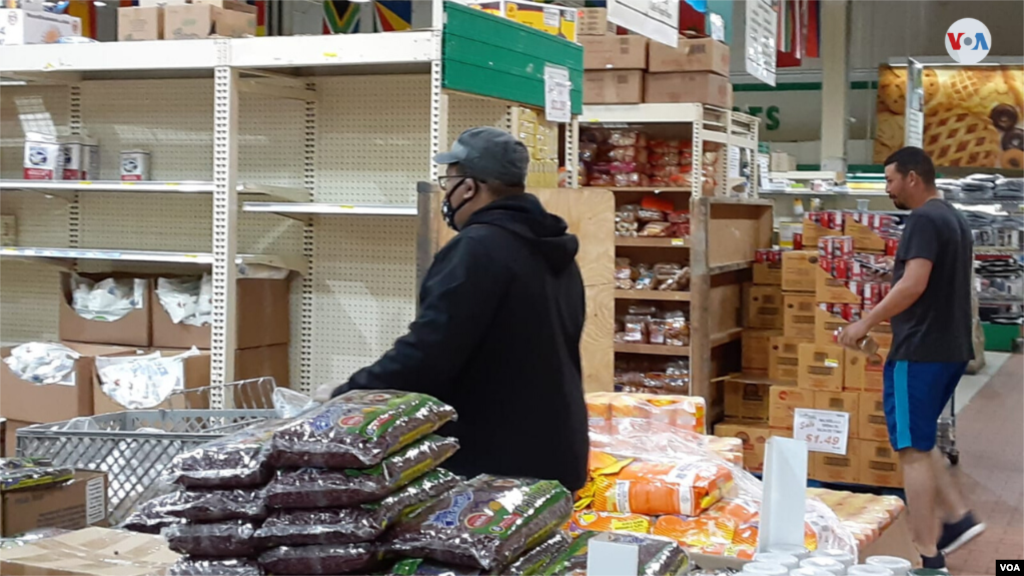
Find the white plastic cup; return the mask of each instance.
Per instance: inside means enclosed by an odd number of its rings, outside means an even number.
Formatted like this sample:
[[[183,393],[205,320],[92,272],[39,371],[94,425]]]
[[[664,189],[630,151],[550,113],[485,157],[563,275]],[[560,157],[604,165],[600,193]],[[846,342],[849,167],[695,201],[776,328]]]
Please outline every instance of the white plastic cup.
[[[806,558],[810,556],[810,553],[806,547],[798,545],[779,544],[769,548],[768,552],[784,554],[796,557],[798,561]]]
[[[911,562],[903,558],[891,556],[873,556],[866,559],[865,564],[874,566],[878,566],[886,568],[891,571],[894,576],[906,576],[912,568]]]
[[[789,570],[785,567],[779,564],[766,562],[754,561],[744,565],[741,574],[751,576],[788,576]]]
[[[802,567],[790,571],[789,576],[833,576],[832,572],[811,567]]]
[[[827,557],[811,557],[800,562],[800,567],[803,568],[805,567],[814,568],[828,572],[835,576],[843,576],[846,572],[846,566],[839,561],[835,559]]]
[[[796,557],[791,555],[768,551],[756,553],[753,558],[754,562],[764,562],[777,564],[781,565],[787,569],[787,571],[798,568],[800,560]]]
[[[846,568],[854,565],[855,561],[854,557],[850,554],[841,550],[831,549],[819,549],[812,553],[810,557],[817,558],[827,558],[835,560],[841,563]]]
[[[865,564],[851,566],[847,571],[847,576],[893,576],[892,571],[887,568],[881,566]]]

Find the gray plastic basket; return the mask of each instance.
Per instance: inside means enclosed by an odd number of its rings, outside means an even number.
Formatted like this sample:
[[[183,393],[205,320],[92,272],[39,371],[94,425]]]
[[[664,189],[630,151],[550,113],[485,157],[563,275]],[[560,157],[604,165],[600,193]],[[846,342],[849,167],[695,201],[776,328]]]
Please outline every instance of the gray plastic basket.
[[[71,421],[30,426],[17,430],[18,454],[22,456],[49,458],[57,465],[107,472],[108,478],[109,522],[117,525],[128,516],[139,501],[144,501],[167,490],[159,481],[162,472],[176,455],[252,424],[275,416],[275,410],[262,408],[219,410],[136,410],[75,419]]]

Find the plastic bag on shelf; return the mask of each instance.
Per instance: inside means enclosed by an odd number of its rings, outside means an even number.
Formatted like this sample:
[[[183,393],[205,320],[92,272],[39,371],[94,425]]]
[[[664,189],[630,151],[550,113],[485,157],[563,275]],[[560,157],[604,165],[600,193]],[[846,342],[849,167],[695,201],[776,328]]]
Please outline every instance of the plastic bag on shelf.
[[[35,384],[46,385],[52,384],[75,385],[73,372],[75,367],[75,362],[82,356],[77,352],[61,344],[38,342],[32,342],[13,347],[8,357],[3,359],[14,375],[21,379]]]
[[[200,355],[198,348],[193,347],[188,351],[175,356],[164,357],[158,352],[141,356],[129,356],[95,357],[95,364],[102,392],[118,404],[130,410],[146,409],[160,405],[174,392],[184,390],[185,380],[183,359]]]
[[[325,508],[351,506],[379,500],[412,481],[425,472],[438,466],[458,450],[458,442],[455,438],[430,435],[384,459],[382,463],[367,469],[347,469],[335,470],[312,468],[278,471],[276,476],[265,489],[268,504],[274,508]]]
[[[160,509],[163,500],[171,498],[171,494],[166,494],[137,505],[135,509],[122,523],[119,528],[128,531],[151,534],[160,534],[162,529],[172,525],[186,523],[184,519],[171,516]]]
[[[212,310],[212,277],[208,274],[204,274],[200,277],[187,277],[157,278],[156,294],[159,302],[175,324],[181,323],[194,326],[202,326],[211,324]]]
[[[289,420],[266,420],[178,455],[170,463],[164,473],[165,481],[175,483],[190,489],[203,488],[246,488],[263,486],[271,478],[272,472],[267,460],[269,440],[274,432],[293,421]]]
[[[71,281],[72,297],[72,307],[78,315],[89,320],[111,322],[121,319],[133,310],[143,308],[147,286],[146,280],[141,278],[106,278],[98,282],[72,273]]]
[[[270,459],[276,468],[318,467],[335,469],[372,467],[380,463],[384,458],[436,430],[457,416],[453,408],[428,395],[388,390],[355,390],[344,394],[293,420],[272,434]],[[381,426],[385,421],[390,425]]]
[[[491,570],[505,565],[528,549],[531,543],[541,541],[567,521],[572,509],[571,494],[557,482],[520,479],[481,475],[458,487],[434,501],[415,514],[400,521],[393,527],[385,544],[389,551],[396,554],[430,558],[437,561]]]

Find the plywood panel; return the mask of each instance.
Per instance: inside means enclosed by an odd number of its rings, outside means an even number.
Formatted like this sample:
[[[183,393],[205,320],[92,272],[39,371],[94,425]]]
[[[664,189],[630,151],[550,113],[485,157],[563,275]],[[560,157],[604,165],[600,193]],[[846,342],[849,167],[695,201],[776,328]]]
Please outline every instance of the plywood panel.
[[[581,344],[581,357],[584,388],[587,392],[604,391],[613,391],[614,357],[613,347],[614,331],[614,284],[608,283],[601,285],[591,285],[586,287],[587,317]]]
[[[754,252],[757,248],[769,247],[771,240],[771,221],[764,218],[766,213],[770,219],[771,208],[762,206],[747,206],[713,205],[710,211],[711,216],[708,225],[708,265],[713,266],[729,263],[753,260]]]
[[[709,290],[709,297],[710,335],[712,336],[733,328],[739,327],[742,301],[742,293],[741,284],[732,284],[713,287]]]
[[[570,233],[577,235],[580,242],[580,249],[577,259],[586,286],[609,284],[613,280],[614,257],[614,197],[611,191],[603,190],[562,189],[538,189],[529,191],[535,194],[549,212],[561,216],[568,224]]]

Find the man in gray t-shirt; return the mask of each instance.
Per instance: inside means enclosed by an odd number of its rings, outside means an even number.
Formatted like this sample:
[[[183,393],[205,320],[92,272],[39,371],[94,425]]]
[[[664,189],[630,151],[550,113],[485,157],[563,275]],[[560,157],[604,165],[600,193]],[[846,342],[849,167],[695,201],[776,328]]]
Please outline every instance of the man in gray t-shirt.
[[[973,356],[971,299],[973,258],[972,235],[964,216],[939,196],[935,187],[935,171],[931,160],[921,148],[905,147],[885,160],[886,190],[898,209],[911,209],[895,259],[892,290],[870,313],[844,330],[838,341],[852,348],[876,325],[891,318],[893,341],[884,369],[884,405],[891,446],[897,451],[902,465],[912,531],[925,568],[945,568],[944,556],[981,533],[986,527],[974,518],[945,468],[941,455],[935,449],[938,419]],[[936,534],[939,519],[943,522],[942,535]]]

